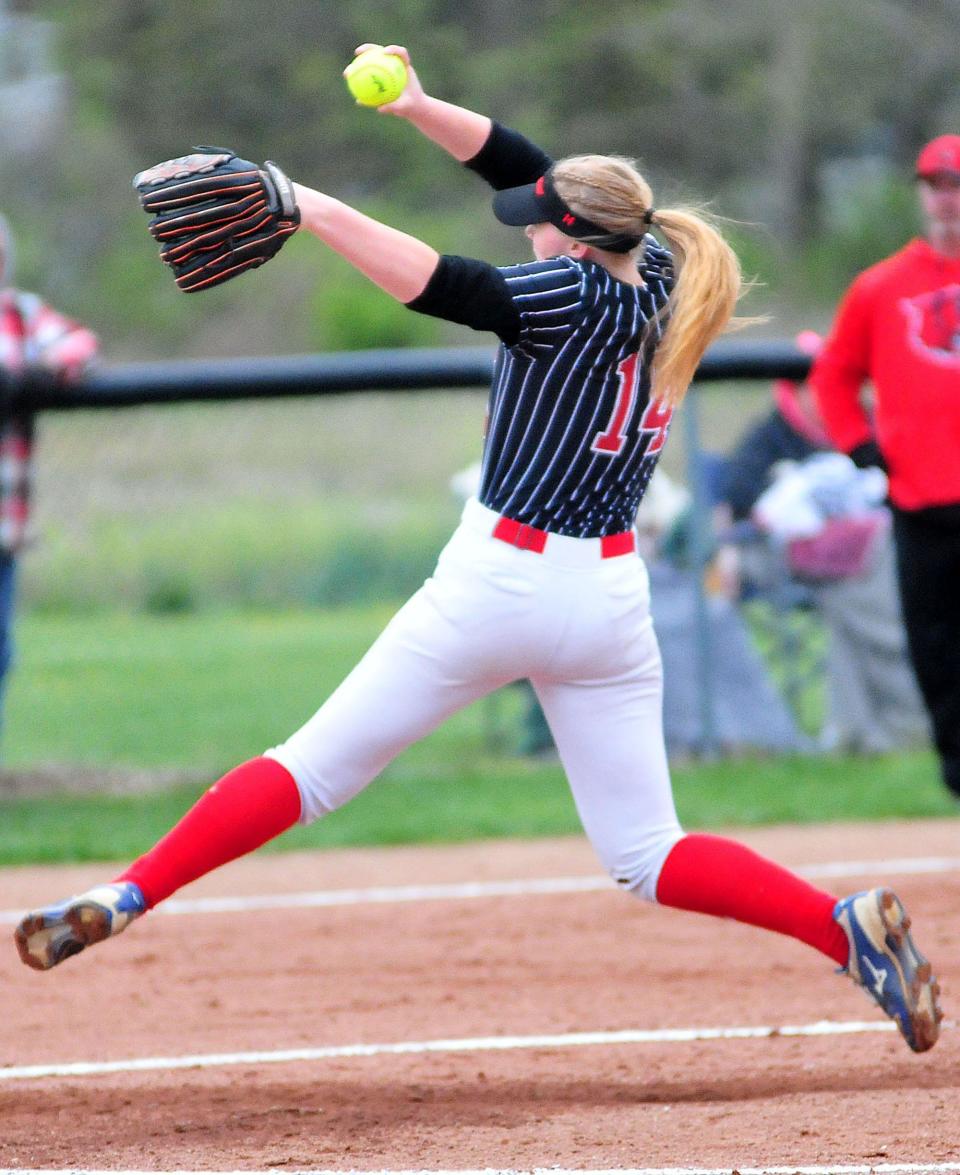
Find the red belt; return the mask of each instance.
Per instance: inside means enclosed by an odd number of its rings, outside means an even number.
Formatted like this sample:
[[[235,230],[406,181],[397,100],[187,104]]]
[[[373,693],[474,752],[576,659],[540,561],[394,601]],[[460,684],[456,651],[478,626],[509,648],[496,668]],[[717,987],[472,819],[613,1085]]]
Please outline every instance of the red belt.
[[[516,547],[536,553],[542,553],[546,546],[550,533],[503,516],[497,522],[492,533],[493,537]],[[633,530],[600,537],[600,558],[605,559],[633,553],[636,548]]]

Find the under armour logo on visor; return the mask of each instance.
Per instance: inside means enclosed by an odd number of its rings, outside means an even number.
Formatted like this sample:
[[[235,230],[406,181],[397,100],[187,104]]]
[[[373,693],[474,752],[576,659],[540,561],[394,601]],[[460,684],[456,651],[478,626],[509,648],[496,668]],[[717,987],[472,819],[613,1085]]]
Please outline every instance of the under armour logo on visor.
[[[569,213],[565,213],[562,218],[563,223],[567,225],[574,225],[576,221],[575,217]]]

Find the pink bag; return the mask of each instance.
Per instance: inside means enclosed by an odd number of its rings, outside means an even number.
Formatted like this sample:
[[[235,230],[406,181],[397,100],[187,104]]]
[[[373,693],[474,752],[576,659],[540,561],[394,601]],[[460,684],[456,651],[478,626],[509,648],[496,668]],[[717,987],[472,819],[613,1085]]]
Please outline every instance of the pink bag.
[[[866,572],[876,539],[889,527],[889,517],[883,510],[857,517],[840,517],[828,519],[820,533],[812,537],[792,540],[787,544],[787,561],[790,571],[799,578],[810,580],[836,580],[858,576]]]

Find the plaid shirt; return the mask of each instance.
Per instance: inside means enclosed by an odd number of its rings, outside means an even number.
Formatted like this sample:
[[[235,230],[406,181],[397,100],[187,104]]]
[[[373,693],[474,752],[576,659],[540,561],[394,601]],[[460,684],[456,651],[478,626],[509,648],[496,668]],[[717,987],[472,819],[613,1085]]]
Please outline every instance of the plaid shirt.
[[[53,310],[34,294],[5,289],[0,291],[0,368],[15,377],[32,368],[40,368],[64,379],[76,378],[95,355],[98,347],[97,339],[90,331]],[[27,412],[0,416],[0,551],[16,552],[27,537],[31,491],[35,417]]]

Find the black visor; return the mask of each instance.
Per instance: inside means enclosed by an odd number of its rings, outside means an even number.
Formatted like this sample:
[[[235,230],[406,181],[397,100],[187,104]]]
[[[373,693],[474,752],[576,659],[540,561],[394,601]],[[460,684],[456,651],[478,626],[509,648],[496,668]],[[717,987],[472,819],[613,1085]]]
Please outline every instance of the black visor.
[[[566,235],[612,252],[625,253],[638,246],[642,237],[612,232],[573,212],[566,204],[556,190],[550,169],[534,183],[498,191],[493,198],[493,212],[501,223],[513,226],[523,226],[549,222]]]

